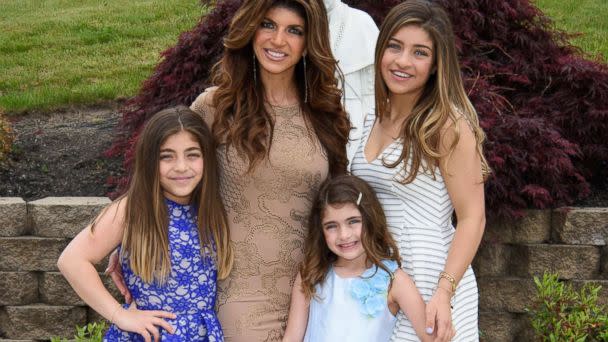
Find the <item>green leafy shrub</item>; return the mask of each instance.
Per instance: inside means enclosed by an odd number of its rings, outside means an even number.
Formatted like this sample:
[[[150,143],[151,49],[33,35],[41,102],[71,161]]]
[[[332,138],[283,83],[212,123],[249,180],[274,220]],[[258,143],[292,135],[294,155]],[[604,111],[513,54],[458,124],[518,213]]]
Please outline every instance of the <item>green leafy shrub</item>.
[[[14,136],[11,126],[8,120],[4,115],[4,114],[0,109],[0,162],[5,160],[12,147]]]
[[[98,322],[94,323],[90,323],[85,326],[81,327],[76,326],[76,333],[74,336],[74,341],[79,342],[101,342],[103,338],[105,331],[107,327],[105,322]],[[57,337],[51,338],[51,342],[67,342],[68,340]]]
[[[558,342],[556,341],[568,341],[583,342],[608,341],[608,316],[605,307],[597,304],[598,296],[601,286],[587,283],[579,291],[575,291],[572,285],[559,281],[557,273],[545,273],[542,279],[533,277],[537,288],[537,296],[531,309],[526,309],[531,315],[532,326],[538,341]]]

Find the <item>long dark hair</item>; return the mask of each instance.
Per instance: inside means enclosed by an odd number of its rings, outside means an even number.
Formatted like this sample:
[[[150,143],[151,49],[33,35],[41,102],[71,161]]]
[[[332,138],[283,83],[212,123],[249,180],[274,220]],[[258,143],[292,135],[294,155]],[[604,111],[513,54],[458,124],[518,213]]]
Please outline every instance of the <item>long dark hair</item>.
[[[258,85],[255,81],[252,40],[265,15],[271,8],[282,7],[292,10],[305,19],[305,35],[307,54],[296,66],[295,76],[300,102],[300,106],[306,121],[318,138],[328,157],[330,175],[345,174],[347,164],[346,145],[350,128],[350,124],[341,104],[341,95],[336,77],[337,63],[332,54],[330,48],[327,16],[321,0],[245,0],[233,18],[229,31],[224,41],[225,50],[222,58],[213,68],[213,83],[218,87],[214,94],[212,104],[216,111],[212,130],[218,141],[225,143],[227,147],[233,144],[237,151],[247,156],[249,160],[249,170],[266,157],[269,150],[273,132],[273,120],[265,105],[264,86],[258,77]],[[304,70],[304,58],[306,58],[306,70]]]
[[[193,205],[197,206],[198,230],[201,243],[201,250],[213,240],[216,248],[216,259],[218,267],[218,277],[223,280],[231,270],[233,258],[227,219],[219,193],[217,165],[212,135],[201,116],[182,106],[159,111],[148,121],[137,141],[135,159],[135,166],[128,190],[119,200],[126,199],[125,226],[122,244],[123,251],[128,254],[131,269],[146,282],[158,281],[162,283],[170,273],[170,261],[168,235],[168,215],[160,182],[159,168],[161,147],[168,137],[182,131],[188,132],[196,139],[202,151],[204,164],[202,180],[194,190],[191,201]]]

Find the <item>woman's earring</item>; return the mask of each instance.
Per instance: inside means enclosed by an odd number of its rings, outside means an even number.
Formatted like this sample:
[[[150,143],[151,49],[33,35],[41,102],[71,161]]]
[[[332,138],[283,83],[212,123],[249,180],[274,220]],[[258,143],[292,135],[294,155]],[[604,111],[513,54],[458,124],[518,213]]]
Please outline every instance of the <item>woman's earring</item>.
[[[306,55],[304,55],[303,58],[304,76],[305,90],[305,94],[304,103],[307,103],[308,101],[308,91],[307,76],[306,59]]]
[[[258,85],[257,84],[257,76],[256,57],[254,52],[253,55],[253,60],[252,58],[253,64],[253,72],[254,84]]]

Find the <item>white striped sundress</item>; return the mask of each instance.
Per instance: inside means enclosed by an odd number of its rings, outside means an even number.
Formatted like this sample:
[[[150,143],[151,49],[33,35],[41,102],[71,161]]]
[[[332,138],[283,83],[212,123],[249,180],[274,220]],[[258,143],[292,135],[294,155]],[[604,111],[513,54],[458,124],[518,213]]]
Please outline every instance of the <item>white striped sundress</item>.
[[[383,165],[383,159],[390,164],[397,160],[402,150],[402,141],[394,141],[374,160],[368,163],[364,155],[364,148],[367,143],[376,115],[368,114],[364,124],[363,135],[356,153],[351,163],[351,173],[367,181],[375,191],[384,209],[390,231],[396,241],[402,260],[402,267],[414,281],[425,302],[429,301],[436,288],[440,272],[443,271],[449,248],[455,232],[452,222],[453,207],[441,174],[437,170],[435,179],[428,173],[419,172],[413,182],[403,185],[396,180],[403,179],[403,162],[395,168],[389,168]],[[473,269],[469,266],[459,284],[452,302],[453,306],[452,317],[457,334],[452,341],[478,341],[478,292]],[[400,311],[391,341],[419,341],[411,324]]]

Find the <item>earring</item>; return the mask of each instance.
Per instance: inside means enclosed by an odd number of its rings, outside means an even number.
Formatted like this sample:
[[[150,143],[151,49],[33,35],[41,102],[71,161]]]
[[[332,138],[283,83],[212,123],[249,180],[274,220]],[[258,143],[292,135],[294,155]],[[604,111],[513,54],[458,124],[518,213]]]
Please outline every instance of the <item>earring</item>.
[[[308,101],[308,91],[307,76],[306,59],[306,55],[304,55],[303,58],[304,76],[305,90],[305,94],[304,103],[307,103]]]
[[[257,76],[256,57],[254,52],[253,55],[253,60],[252,58],[253,64],[253,72],[254,84],[258,85],[257,84]]]

